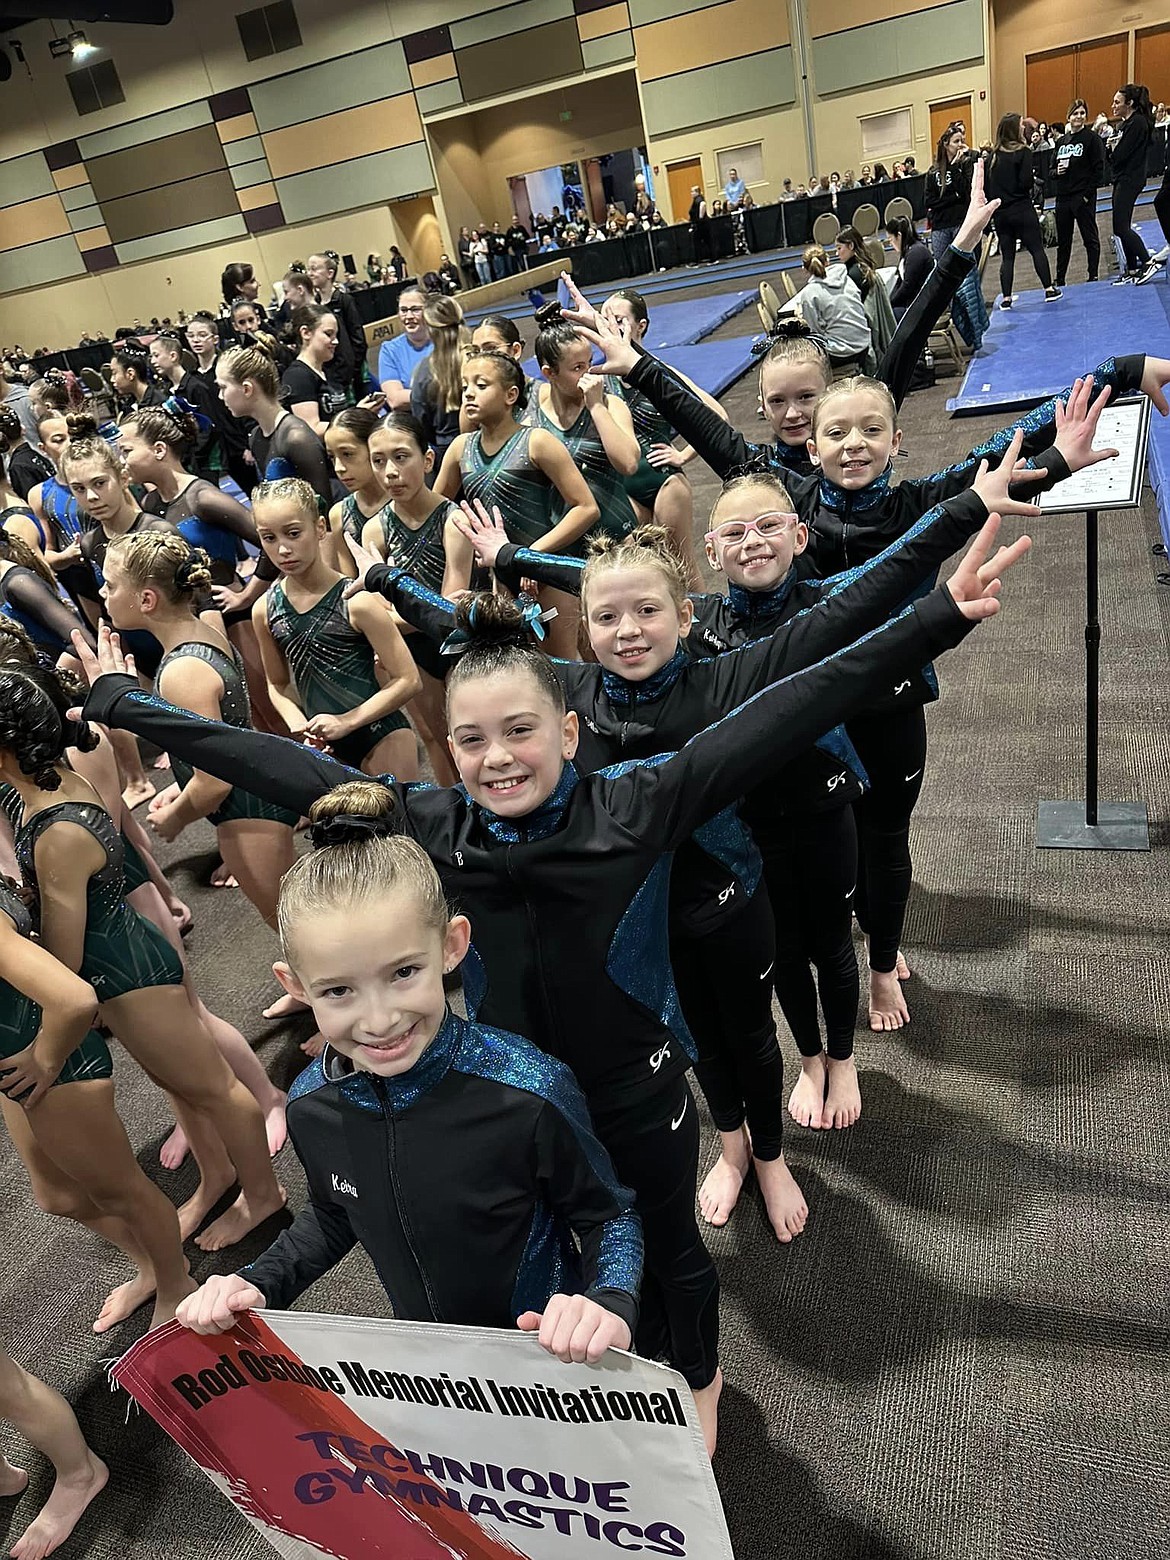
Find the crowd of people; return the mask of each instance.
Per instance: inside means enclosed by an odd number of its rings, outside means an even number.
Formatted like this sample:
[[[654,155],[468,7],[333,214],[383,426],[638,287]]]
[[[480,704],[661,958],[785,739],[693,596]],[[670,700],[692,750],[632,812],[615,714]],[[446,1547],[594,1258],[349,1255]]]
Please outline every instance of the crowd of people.
[[[284,274],[282,308],[267,312],[250,265],[225,270],[222,309],[119,345],[94,385],[60,374],[3,386],[0,443],[0,1109],[38,1206],[110,1240],[133,1270],[93,1318],[100,1335],[138,1312],[216,1334],[244,1310],[288,1305],[361,1244],[397,1317],[526,1329],[567,1362],[631,1347],[680,1371],[713,1454],[720,1392],[718,1278],[698,1225],[724,1226],[753,1175],[778,1242],[799,1238],[810,1209],[784,1157],[785,1130],[848,1131],[863,1111],[853,1037],[863,990],[852,928],[865,934],[868,1026],[887,1033],[910,1021],[903,929],[912,880],[910,825],[928,761],[925,707],[939,690],[931,664],[999,610],[1004,578],[1031,544],[996,545],[1001,515],[1027,515],[1040,489],[1110,455],[1093,441],[1107,395],[1144,389],[1164,414],[1170,360],[1117,356],[934,476],[893,482],[900,408],[934,324],[969,289],[989,223],[1005,251],[1029,237],[1028,148],[1018,116],[1007,115],[987,166],[952,126],[933,166],[932,265],[911,223],[896,229],[902,320],[886,344],[836,339],[832,299],[876,286],[858,234],[807,260],[817,332],[781,325],[760,357],[759,403],[772,438],[749,442],[714,400],[647,351],[647,300],[624,287],[595,310],[564,276],[572,304],[538,311],[533,380],[515,321],[491,314],[470,331],[449,292],[406,286],[371,389],[360,324],[328,253]],[[279,989],[265,1017],[310,1017],[309,1064],[288,1101],[184,959],[188,915],[153,852],[202,819],[214,828],[222,880],[239,886]],[[54,1494],[12,1554],[33,1560],[61,1542],[107,1477],[62,1400],[0,1353],[0,1409],[57,1467]],[[197,1191],[177,1210],[142,1169],[114,1107],[110,1037],[168,1098],[176,1122],[160,1157],[197,1166]],[[182,1246],[227,1250],[285,1208],[272,1160],[289,1136],[307,1174],[308,1200],[248,1270],[193,1284]],[[688,462],[698,455],[723,483],[697,534],[722,590],[701,590]],[[397,1195],[355,1198],[349,1182],[384,1185],[389,1115],[399,1123]],[[703,1181],[692,1069],[718,1131],[718,1159]],[[1144,100],[1127,86],[1114,171],[1125,216],[1129,122]],[[155,794],[139,742],[164,752],[174,779]],[[0,1491],[17,1492],[25,1475],[0,1459]],[[749,196],[732,171],[724,197],[742,211]],[[1056,157],[1086,133],[1072,113]],[[944,586],[937,570],[960,547],[964,559]],[[800,1056],[794,1085],[783,1083],[789,1043]],[[462,1013],[446,994],[462,969]]]

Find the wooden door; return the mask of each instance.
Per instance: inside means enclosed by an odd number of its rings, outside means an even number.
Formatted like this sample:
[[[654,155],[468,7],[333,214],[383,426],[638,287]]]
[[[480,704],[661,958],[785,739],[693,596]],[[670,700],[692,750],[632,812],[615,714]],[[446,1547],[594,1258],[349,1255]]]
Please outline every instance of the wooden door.
[[[676,223],[687,220],[692,199],[692,188],[697,184],[701,190],[704,186],[701,158],[692,158],[686,160],[667,164],[668,187],[670,203],[670,219]]]
[[[1090,124],[1099,112],[1110,114],[1113,95],[1118,88],[1130,80],[1128,38],[1125,34],[1094,40],[1077,47],[1077,86],[1073,96],[1083,98],[1088,106]],[[1066,103],[1059,108],[1060,123],[1067,107]]]
[[[1034,119],[1063,126],[1069,103],[1080,94],[1076,88],[1077,72],[1076,47],[1028,56],[1026,60],[1026,114]],[[1000,112],[1013,112],[1018,106],[1014,104],[1002,104]],[[1097,110],[1090,102],[1090,123]]]
[[[1147,85],[1153,103],[1170,101],[1170,24],[1138,32],[1136,36],[1134,82]]]
[[[952,122],[959,121],[964,125],[969,145],[972,134],[972,100],[969,95],[930,105],[930,139],[929,143],[930,161],[935,159],[939,140]]]

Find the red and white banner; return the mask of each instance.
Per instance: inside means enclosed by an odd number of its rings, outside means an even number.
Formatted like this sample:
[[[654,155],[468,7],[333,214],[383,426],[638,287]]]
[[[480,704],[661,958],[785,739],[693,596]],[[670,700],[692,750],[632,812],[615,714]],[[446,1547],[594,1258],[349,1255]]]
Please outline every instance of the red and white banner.
[[[733,1560],[726,1525],[690,1394],[681,1377],[664,1367],[612,1350],[598,1366],[565,1365],[541,1350],[533,1336],[494,1330],[269,1311],[247,1314],[230,1333],[204,1338],[173,1324],[145,1336],[114,1368],[113,1375],[288,1560],[325,1556],[340,1560],[599,1560],[628,1553],[702,1560]]]

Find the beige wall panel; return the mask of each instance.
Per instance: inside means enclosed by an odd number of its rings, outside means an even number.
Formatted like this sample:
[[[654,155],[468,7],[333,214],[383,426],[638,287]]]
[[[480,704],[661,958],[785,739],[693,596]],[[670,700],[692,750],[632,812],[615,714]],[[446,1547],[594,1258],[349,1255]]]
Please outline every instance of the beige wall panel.
[[[789,31],[786,11],[773,0],[729,0],[725,3],[635,29],[635,39],[639,77],[645,82],[788,44]]]
[[[274,177],[281,177],[346,161],[369,153],[409,144],[423,139],[421,123],[412,93],[376,102],[269,133],[262,137],[267,158]]]
[[[75,236],[79,248],[82,252],[103,247],[111,243],[107,229],[103,225],[79,232]]]
[[[71,167],[54,171],[52,176],[55,187],[60,193],[88,183],[88,174],[84,163],[79,163]]]
[[[48,195],[36,200],[27,201],[17,205],[0,208],[0,250],[14,249],[70,233],[70,225],[67,213],[58,195]]]
[[[683,220],[687,212],[670,212],[666,164],[694,157],[701,158],[705,191],[709,200],[721,192],[717,186],[717,152],[756,142],[761,143],[765,181],[750,187],[754,199],[760,204],[778,197],[785,175],[800,183],[805,176],[796,174],[805,157],[802,118],[794,105],[760,116],[745,117],[719,126],[710,126],[652,139],[647,147],[648,161],[659,170],[654,176],[656,197],[670,220]]]
[[[992,70],[993,110],[996,118],[1006,112],[1023,111],[1025,100],[1025,56],[1121,33],[1131,35],[1131,62],[1133,26],[1146,27],[1167,19],[1165,6],[1136,8],[1125,0],[1062,0],[1058,5],[1049,0],[992,0]],[[1090,115],[1109,111],[1109,103],[1090,104]],[[1149,87],[1155,102],[1167,95],[1152,82]]]
[[[278,198],[276,188],[272,182],[267,182],[252,186],[238,192],[238,199],[241,211],[247,211],[278,203]]]
[[[417,89],[455,78],[457,74],[454,53],[446,53],[409,66],[412,85]]]
[[[989,137],[993,128],[991,102],[978,100],[980,91],[988,91],[989,73],[985,64],[970,64],[951,71],[885,83],[870,89],[862,89],[827,100],[814,101],[813,118],[819,166],[816,172],[826,174],[852,167],[856,172],[867,158],[862,155],[859,118],[909,106],[912,113],[913,143],[900,150],[914,153],[919,169],[925,169],[931,158],[929,103],[970,95],[972,99],[973,124],[967,128],[977,143]],[[811,170],[803,167],[808,153],[798,148],[793,164],[785,171],[798,184],[806,181]],[[888,164],[900,154],[894,151],[882,159]]]
[[[408,261],[412,274],[420,274],[428,270],[437,269],[440,256],[445,249],[435,208],[434,197],[420,196],[410,200],[391,203],[391,213],[402,235],[400,246]]]
[[[258,135],[258,129],[254,115],[249,112],[216,123],[216,130],[222,143],[226,144]]]
[[[629,28],[631,24],[628,5],[624,2],[620,4],[611,5],[595,11],[577,16],[578,34],[582,42],[590,41]]]
[[[942,0],[815,0],[808,7],[810,37],[820,37],[870,23],[929,9]]]

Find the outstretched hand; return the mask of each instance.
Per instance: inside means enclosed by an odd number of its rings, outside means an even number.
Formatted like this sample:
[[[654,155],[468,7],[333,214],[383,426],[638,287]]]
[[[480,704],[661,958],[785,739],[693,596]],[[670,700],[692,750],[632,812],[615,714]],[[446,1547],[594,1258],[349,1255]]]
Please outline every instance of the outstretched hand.
[[[569,293],[572,305],[572,311],[563,311],[565,317],[574,321],[594,328],[599,317],[597,312],[580,291],[569,272],[563,269],[560,274],[560,279]]]
[[[970,544],[959,565],[945,586],[960,611],[969,621],[977,623],[995,615],[999,610],[1003,575],[1030,552],[1032,539],[1025,535],[1009,546],[1000,546],[993,557],[988,558],[998,536],[1002,521],[1000,513],[993,513]]]
[[[1111,387],[1107,386],[1093,399],[1094,380],[1091,375],[1075,380],[1066,406],[1058,400],[1055,412],[1056,435],[1052,444],[1063,457],[1072,472],[1118,456],[1116,448],[1092,448],[1100,416],[1111,394]]]
[[[602,362],[592,364],[591,372],[597,376],[613,375],[624,379],[637,363],[639,354],[616,326],[599,315],[594,316],[596,322],[594,326],[586,325],[581,316],[572,311],[565,311],[564,318],[578,327],[578,333],[603,353]]]
[[[343,593],[343,599],[348,600],[366,589],[365,579],[368,572],[372,567],[384,561],[377,553],[365,547],[348,533],[344,532],[344,538],[357,569],[357,577],[347,585]]]
[[[1018,430],[999,464],[990,470],[987,461],[981,461],[972,488],[981,499],[989,512],[1026,516],[1040,514],[1038,506],[1012,498],[1010,491],[1012,485],[1025,481],[1040,481],[1046,476],[1045,472],[1026,467],[1019,459],[1023,441],[1023,432]]]
[[[985,193],[985,161],[980,157],[975,162],[972,174],[970,202],[962,223],[953,240],[954,247],[966,251],[974,251],[992,218],[1001,205],[999,199],[987,200]]]
[[[509,541],[499,507],[495,505],[490,513],[478,498],[473,505],[464,501],[460,506],[460,514],[453,516],[456,527],[472,546],[479,564],[483,567],[494,569],[499,550]]]

